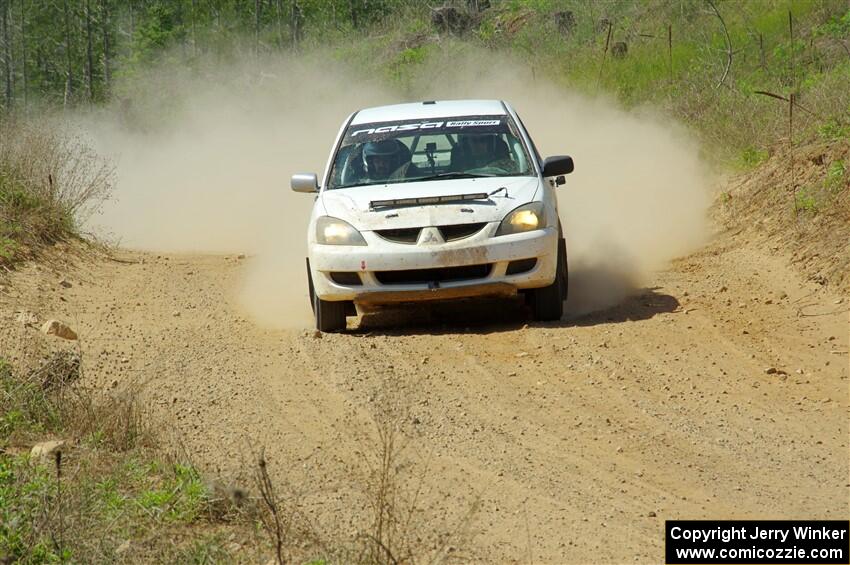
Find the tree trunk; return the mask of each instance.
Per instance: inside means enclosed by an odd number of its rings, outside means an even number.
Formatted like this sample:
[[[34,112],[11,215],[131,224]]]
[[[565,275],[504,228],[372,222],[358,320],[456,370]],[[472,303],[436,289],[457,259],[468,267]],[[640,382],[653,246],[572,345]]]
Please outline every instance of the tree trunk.
[[[4,76],[5,87],[4,91],[5,99],[5,107],[7,111],[11,109],[13,105],[13,91],[12,64],[11,39],[9,28],[9,23],[11,7],[11,0],[3,0],[0,6],[0,32],[2,32],[3,46]]]
[[[276,18],[278,41],[278,47],[281,48],[283,47],[282,14],[283,9],[282,4],[282,0],[276,0],[275,7],[276,5]]]
[[[191,24],[192,46],[192,52],[193,58],[197,58],[197,48],[196,25],[196,20],[197,0],[192,0],[191,5]]]
[[[349,9],[351,24],[353,29],[358,29],[358,14],[357,9],[356,0],[349,0]]]
[[[102,40],[103,62],[103,75],[104,89],[108,92],[111,81],[111,63],[110,59],[111,53],[110,30],[110,14],[108,0],[101,0],[100,4],[101,10],[101,26]]]
[[[68,0],[63,0],[65,27],[64,34],[66,62],[66,77],[64,97],[64,107],[67,108],[71,102],[73,83],[73,69],[72,65],[73,59],[71,49],[71,24],[70,9],[68,4]]]
[[[291,0],[290,13],[290,21],[289,23],[291,44],[293,48],[297,47],[300,40],[301,10],[298,4],[297,0]]]
[[[181,0],[176,3],[175,17],[176,15],[176,24],[178,28],[184,31],[186,27],[185,24],[183,0]],[[187,43],[186,38],[184,35],[179,43],[183,60],[187,60]],[[168,2],[165,4],[175,4],[175,2]]]
[[[254,20],[255,28],[255,54],[259,57],[260,45],[260,16],[261,5],[260,0],[255,0]]]
[[[21,49],[21,59],[23,98],[24,109],[26,109],[28,104],[28,70],[27,66],[26,33],[26,0],[19,0],[20,8]]]
[[[130,28],[129,33],[131,40],[135,38],[135,4],[132,0],[128,2],[129,4],[129,26]]]
[[[93,102],[94,97],[93,82],[93,72],[94,68],[93,57],[92,32],[92,27],[90,5],[90,0],[85,0],[84,9],[85,26],[86,34],[86,78],[87,96],[90,103]]]

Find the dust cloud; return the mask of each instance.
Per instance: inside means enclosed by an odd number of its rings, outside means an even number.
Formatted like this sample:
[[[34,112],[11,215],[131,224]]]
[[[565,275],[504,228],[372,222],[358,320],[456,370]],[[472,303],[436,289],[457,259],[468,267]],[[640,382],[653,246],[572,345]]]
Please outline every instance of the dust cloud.
[[[421,81],[421,88],[434,96],[500,98],[509,101],[525,124],[542,156],[569,154],[575,159],[575,170],[558,189],[559,211],[568,247],[570,274],[570,294],[566,316],[576,316],[613,306],[650,281],[652,271],[663,268],[672,259],[696,249],[706,239],[708,231],[707,215],[713,178],[700,156],[698,143],[680,126],[653,113],[651,109],[626,111],[604,96],[589,98],[553,84],[545,78],[545,70],[506,60],[504,56],[470,51],[465,55],[434,63]]]
[[[123,246],[163,251],[249,254],[248,268],[238,291],[238,303],[261,323],[275,327],[308,327],[310,323],[304,259],[306,226],[313,197],[289,191],[289,176],[295,172],[322,172],[337,129],[350,112],[365,106],[429,98],[501,98],[512,102],[544,155],[571,154],[577,170],[559,190],[560,212],[568,244],[571,274],[570,314],[575,315],[612,306],[645,283],[653,270],[700,244],[705,235],[710,181],[696,145],[682,129],[648,113],[626,112],[604,98],[591,99],[552,85],[526,67],[474,49],[463,57],[438,58],[420,68],[404,92],[366,80],[326,56],[276,57],[241,64],[211,65],[186,80],[184,71],[153,69],[111,107],[79,118],[100,151],[114,158],[118,169],[117,197],[106,206],[94,227],[99,233],[112,234]]]
[[[274,327],[310,327],[310,316],[306,280],[306,232],[313,196],[291,192],[288,179],[293,172],[322,172],[330,146],[345,116],[363,106],[392,102],[393,97],[375,85],[359,84],[356,89],[339,78],[345,73],[330,61],[308,58],[278,58],[206,68],[187,79],[185,69],[158,69],[135,81],[132,90],[107,109],[78,118],[100,152],[115,160],[118,175],[115,195],[92,224],[92,229],[127,247],[168,252],[213,253],[247,253],[247,271],[237,291],[238,304],[262,324]]]

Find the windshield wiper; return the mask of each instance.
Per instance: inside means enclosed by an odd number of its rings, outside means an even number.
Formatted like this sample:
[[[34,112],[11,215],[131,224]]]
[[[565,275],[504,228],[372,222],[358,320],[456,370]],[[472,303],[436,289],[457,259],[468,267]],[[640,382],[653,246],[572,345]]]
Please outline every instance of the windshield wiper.
[[[441,179],[481,178],[485,178],[501,176],[496,174],[484,173],[456,172],[444,172],[428,176],[412,178],[407,179],[403,182],[410,182],[427,181]]]

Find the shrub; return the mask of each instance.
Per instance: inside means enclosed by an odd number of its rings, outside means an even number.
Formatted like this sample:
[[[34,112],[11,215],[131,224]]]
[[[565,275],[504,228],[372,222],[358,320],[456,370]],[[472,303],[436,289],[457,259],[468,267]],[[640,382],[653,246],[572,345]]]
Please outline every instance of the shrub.
[[[81,222],[98,209],[111,192],[115,171],[109,163],[99,158],[82,138],[51,126],[45,122],[10,121],[0,122],[0,225],[0,263],[11,263],[18,259],[35,254],[42,247],[75,235]]]
[[[830,193],[834,195],[839,193],[848,186],[848,182],[846,179],[846,168],[843,160],[839,160],[831,163],[827,171],[824,183],[824,188]]]

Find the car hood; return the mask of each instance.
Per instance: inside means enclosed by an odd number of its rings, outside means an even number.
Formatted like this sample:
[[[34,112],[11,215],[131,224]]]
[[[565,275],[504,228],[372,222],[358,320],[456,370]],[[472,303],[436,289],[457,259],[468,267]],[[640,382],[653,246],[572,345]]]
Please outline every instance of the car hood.
[[[369,231],[377,229],[397,229],[456,224],[500,221],[513,209],[532,200],[537,192],[540,182],[536,176],[463,179],[455,179],[366,186],[323,191],[320,197],[321,203],[327,215],[345,220],[361,231]],[[370,209],[370,202],[399,199],[436,197],[478,193],[491,193],[500,190],[485,200],[474,200],[452,203],[382,207],[376,210]]]

